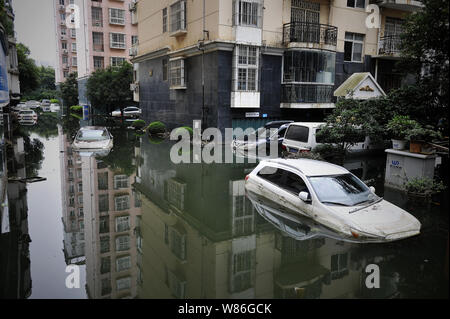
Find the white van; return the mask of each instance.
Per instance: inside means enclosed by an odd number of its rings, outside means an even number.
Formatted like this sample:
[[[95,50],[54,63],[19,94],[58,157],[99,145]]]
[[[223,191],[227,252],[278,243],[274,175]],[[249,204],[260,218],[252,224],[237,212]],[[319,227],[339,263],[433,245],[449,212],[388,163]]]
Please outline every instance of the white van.
[[[321,144],[316,138],[316,133],[320,130],[322,126],[326,125],[326,122],[297,122],[289,125],[284,137],[282,145],[282,149],[290,153],[308,152],[312,150],[317,146]],[[354,152],[358,152],[364,150],[369,149],[370,141],[369,136],[364,139],[365,140],[350,147],[349,151]]]

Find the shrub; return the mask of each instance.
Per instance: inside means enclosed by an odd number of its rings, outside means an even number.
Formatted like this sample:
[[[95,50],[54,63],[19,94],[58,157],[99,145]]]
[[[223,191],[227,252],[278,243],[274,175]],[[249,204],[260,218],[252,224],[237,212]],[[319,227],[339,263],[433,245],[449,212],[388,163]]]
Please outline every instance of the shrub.
[[[432,179],[424,177],[423,178],[417,177],[410,179],[405,185],[405,188],[407,192],[411,193],[415,193],[429,195],[443,191],[446,188],[442,182],[443,181],[437,182]]]
[[[59,104],[59,100],[57,99],[51,99],[50,102],[52,103]]]
[[[147,128],[148,133],[151,135],[162,134],[166,132],[166,128],[165,124],[159,121],[157,121],[150,123],[150,124]]]
[[[78,113],[82,113],[83,107],[79,105],[73,105],[75,106],[71,106],[70,109],[72,111]]]
[[[325,159],[333,157],[341,157],[345,156],[345,150],[344,150],[337,145],[329,144],[330,143],[326,143],[324,144],[320,144],[313,149],[313,153],[318,153],[321,157]]]
[[[423,126],[418,126],[408,130],[406,133],[405,138],[410,141],[418,141],[431,142],[432,140],[442,138],[442,137],[439,131],[435,131],[432,126],[428,126],[422,127]]]
[[[144,128],[146,124],[144,120],[138,119],[139,120],[135,120],[132,124],[132,128],[133,127],[137,129],[141,129]]]
[[[420,127],[419,123],[415,121],[410,119],[409,116],[395,115],[386,125],[386,129],[392,138],[401,140],[405,139],[408,133],[408,131],[419,128]]]

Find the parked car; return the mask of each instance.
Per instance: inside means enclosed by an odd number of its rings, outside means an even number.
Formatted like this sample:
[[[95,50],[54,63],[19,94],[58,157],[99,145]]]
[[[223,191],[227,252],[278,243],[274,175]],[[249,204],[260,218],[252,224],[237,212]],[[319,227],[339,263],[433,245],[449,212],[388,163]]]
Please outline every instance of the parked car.
[[[308,152],[312,150],[317,146],[321,144],[321,141],[316,138],[316,135],[320,130],[322,126],[327,124],[323,122],[297,122],[295,123],[291,123],[286,131],[282,144],[282,149],[290,153]],[[349,151],[353,152],[357,152],[365,150],[370,148],[371,143],[369,137],[365,137],[362,141],[350,147]]]
[[[106,127],[90,126],[85,127],[81,127],[76,136],[73,142],[73,148],[75,151],[86,152],[98,152],[100,153],[105,151],[109,152],[113,146],[113,137],[107,129]]]
[[[60,109],[60,105],[55,103],[52,103],[52,105],[51,103],[49,107],[50,111],[51,112],[58,112]]]
[[[281,147],[285,132],[289,125],[292,121],[273,121],[265,124],[264,128],[261,128],[254,133],[250,135],[245,135],[237,138],[233,140],[232,144],[233,150],[239,155],[246,155],[250,151],[254,151],[256,156],[256,150],[260,151],[265,149],[267,155],[269,155],[270,143],[273,141],[277,143],[278,147],[278,154],[281,150]]]
[[[51,101],[47,99],[43,99],[41,102],[41,107],[50,106],[51,102]]]
[[[369,187],[343,167],[325,162],[306,159],[271,159],[262,161],[246,178],[245,186],[246,190],[260,195],[272,202],[279,203],[288,210],[312,219],[316,222],[346,238],[363,242],[384,242],[397,240],[413,236],[420,233],[421,224],[416,218],[404,210],[377,196],[373,187]]]
[[[138,117],[142,114],[142,110],[140,108],[133,106],[128,106],[123,109],[123,116],[126,117],[130,118],[133,117]],[[114,117],[121,117],[122,115],[121,111],[122,110],[118,109],[114,111],[110,114]]]
[[[32,110],[22,110],[17,113],[17,117],[18,121],[20,124],[29,125],[33,125],[37,123],[38,117],[37,113]]]
[[[26,107],[30,109],[34,109],[39,107],[41,106],[40,102],[33,100],[31,100],[26,102]]]

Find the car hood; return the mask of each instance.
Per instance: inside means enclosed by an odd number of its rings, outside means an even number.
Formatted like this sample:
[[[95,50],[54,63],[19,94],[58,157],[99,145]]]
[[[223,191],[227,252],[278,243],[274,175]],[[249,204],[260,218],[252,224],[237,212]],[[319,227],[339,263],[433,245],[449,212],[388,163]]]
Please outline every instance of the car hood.
[[[385,200],[383,200],[371,205],[362,205],[350,207],[334,206],[330,205],[328,208],[346,221],[351,228],[357,232],[383,237],[387,240],[394,240],[409,237],[420,233],[421,223],[413,216],[404,210]]]
[[[106,140],[100,141],[88,141],[90,142],[84,141],[74,141],[73,146],[78,149],[100,149],[107,148],[112,146],[112,140],[110,139]]]

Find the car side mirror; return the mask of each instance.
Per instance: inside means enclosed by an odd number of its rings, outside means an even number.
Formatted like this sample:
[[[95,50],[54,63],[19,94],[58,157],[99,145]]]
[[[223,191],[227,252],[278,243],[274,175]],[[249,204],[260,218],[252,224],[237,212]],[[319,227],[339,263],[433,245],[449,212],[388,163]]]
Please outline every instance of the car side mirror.
[[[304,202],[311,202],[310,195],[308,192],[303,191],[299,193],[299,195],[300,199]]]
[[[371,192],[375,194],[375,187],[371,186],[369,188]]]

